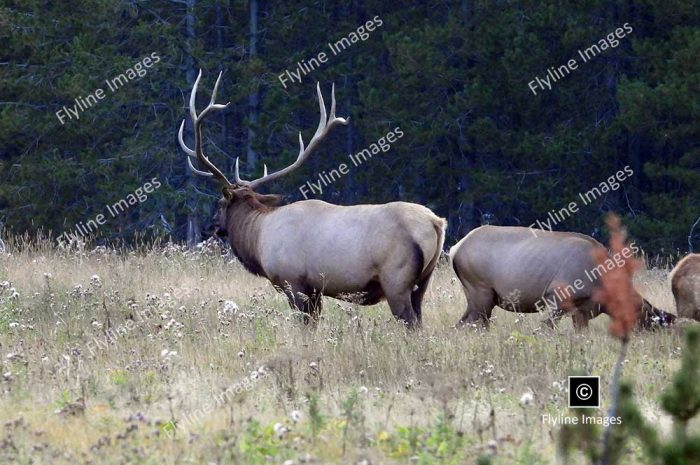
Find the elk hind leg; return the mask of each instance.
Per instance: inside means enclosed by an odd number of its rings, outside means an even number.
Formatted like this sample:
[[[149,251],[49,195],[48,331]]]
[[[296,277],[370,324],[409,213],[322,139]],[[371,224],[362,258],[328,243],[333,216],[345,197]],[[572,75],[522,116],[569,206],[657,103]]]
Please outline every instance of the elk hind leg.
[[[432,273],[420,281],[419,281],[411,293],[411,302],[413,309],[415,311],[419,324],[422,320],[422,303],[423,299],[428,287]]]
[[[424,260],[422,252],[417,244],[413,244],[412,253],[404,254],[394,254],[393,257],[379,275],[379,283],[394,316],[405,323],[410,329],[420,325],[421,318],[414,306],[414,302],[420,301],[427,287],[427,282],[419,282],[419,286],[414,292],[414,286],[423,269]]]
[[[414,310],[411,301],[411,294],[407,291],[400,295],[386,295],[386,299],[395,318],[403,322],[409,329],[413,329],[420,325],[421,321],[417,314]]]
[[[403,283],[388,279],[382,279],[380,276],[380,283],[385,297],[395,318],[403,322],[410,328],[420,325],[420,318],[414,309],[412,302],[412,282],[407,282]]]
[[[496,295],[492,288],[481,288],[466,284],[463,286],[467,302],[467,309],[457,325],[459,327],[463,326],[466,324],[477,323],[482,325],[483,327],[488,328],[493,308],[496,304]]]

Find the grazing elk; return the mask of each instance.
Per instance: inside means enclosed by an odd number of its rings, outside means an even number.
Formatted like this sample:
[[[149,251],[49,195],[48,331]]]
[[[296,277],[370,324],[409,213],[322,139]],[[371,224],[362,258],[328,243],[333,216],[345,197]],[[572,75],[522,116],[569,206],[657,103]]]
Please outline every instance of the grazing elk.
[[[700,322],[700,254],[690,254],[685,257],[675,266],[670,275],[672,290],[676,305],[676,310],[679,317],[693,319]]]
[[[458,325],[477,322],[487,326],[494,306],[498,305],[507,311],[531,313],[547,310],[551,311],[548,322],[553,323],[559,320],[564,313],[565,302],[576,308],[570,308],[575,325],[578,329],[587,326],[589,319],[606,312],[605,308],[592,300],[593,291],[599,286],[598,280],[606,271],[606,266],[595,262],[593,252],[598,248],[604,249],[603,245],[590,237],[579,233],[541,231],[523,227],[507,227],[486,225],[476,228],[449,250],[451,263],[463,287],[468,301],[467,310]],[[675,316],[659,309],[640,297],[641,305],[640,326],[648,329],[656,325],[666,326],[675,320]],[[610,266],[619,266],[618,260],[628,258],[610,257]]]
[[[330,113],[328,117],[319,84],[317,88],[321,116],[317,130],[306,148],[299,132],[300,151],[295,163],[269,175],[266,166],[262,178],[251,181],[241,180],[237,158],[233,183],[203,154],[202,125],[205,116],[228,105],[215,103],[221,72],[216,82],[209,105],[198,115],[195,110],[195,97],[201,76],[201,69],[191,92],[189,110],[194,126],[195,150],[187,147],[183,140],[184,120],[180,127],[178,139],[188,158],[190,169],[196,174],[214,178],[222,185],[223,196],[219,201],[215,219],[217,236],[228,238],[235,255],[250,272],[267,278],[278,289],[285,293],[292,307],[304,312],[304,321],[317,321],[321,310],[321,299],[323,295],[367,305],[376,304],[385,297],[394,316],[412,327],[421,323],[422,300],[443,246],[446,222],[427,208],[416,204],[399,202],[376,205],[339,206],[316,200],[306,200],[279,207],[281,196],[259,194],[256,189],[299,168],[336,125],[347,125],[348,120],[335,115],[336,102],[333,87]],[[208,171],[201,171],[193,166],[193,159]]]

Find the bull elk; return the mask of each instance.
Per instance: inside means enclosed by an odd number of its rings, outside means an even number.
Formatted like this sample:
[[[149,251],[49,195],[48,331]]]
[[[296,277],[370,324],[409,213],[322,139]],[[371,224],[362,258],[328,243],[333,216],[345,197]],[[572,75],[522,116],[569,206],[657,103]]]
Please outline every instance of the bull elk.
[[[268,174],[266,165],[262,177],[251,181],[240,179],[238,158],[235,163],[234,182],[230,182],[224,175],[203,153],[202,126],[205,117],[217,110],[224,110],[229,104],[215,104],[221,73],[217,79],[209,105],[197,115],[195,108],[195,98],[201,75],[201,69],[191,91],[189,109],[194,128],[194,151],[183,142],[184,119],[178,133],[179,143],[188,156],[189,167],[196,174],[212,178],[221,184],[223,197],[219,200],[215,223],[217,237],[227,237],[234,253],[248,271],[265,278],[286,295],[292,308],[303,312],[305,322],[316,322],[321,312],[321,296],[328,296],[365,305],[375,304],[385,298],[394,316],[411,327],[421,324],[422,300],[443,246],[446,222],[427,208],[416,204],[401,202],[373,205],[338,206],[317,200],[306,200],[280,206],[281,196],[260,194],[257,190],[263,185],[288,174],[300,167],[319,146],[334,127],[348,124],[348,119],[335,116],[336,103],[333,86],[330,113],[328,117],[320,86],[316,84],[321,116],[318,127],[307,147],[299,133],[300,150],[296,161],[281,170]],[[193,161],[197,162],[205,171],[195,168]]]
[[[527,313],[550,311],[548,323],[559,320],[564,313],[564,307],[571,311],[575,327],[580,328],[587,326],[589,319],[607,311],[593,300],[593,295],[606,268],[595,262],[593,252],[598,249],[605,250],[603,245],[591,237],[578,233],[541,231],[523,227],[487,226],[476,228],[450,249],[450,257],[452,265],[464,289],[467,299],[467,309],[458,326],[468,323],[480,323],[487,326],[494,306],[498,305],[508,311]],[[647,329],[657,326],[667,326],[675,321],[676,316],[657,308],[640,296],[640,327]]]

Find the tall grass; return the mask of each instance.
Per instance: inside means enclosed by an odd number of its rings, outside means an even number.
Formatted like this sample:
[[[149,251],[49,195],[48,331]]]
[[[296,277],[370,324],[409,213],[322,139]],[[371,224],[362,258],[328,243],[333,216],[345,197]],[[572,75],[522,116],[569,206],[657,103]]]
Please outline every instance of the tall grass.
[[[145,244],[135,250],[82,247],[61,250],[45,239],[18,237],[6,239],[7,253],[0,254],[0,353],[2,357],[0,463],[286,463],[432,463],[473,463],[478,456],[491,455],[496,463],[554,463],[556,427],[542,424],[541,414],[566,413],[565,377],[577,368],[601,376],[605,387],[615,363],[618,344],[607,335],[607,316],[594,319],[589,330],[577,334],[568,319],[553,330],[543,325],[541,315],[516,315],[496,309],[490,331],[452,328],[465,308],[465,298],[449,267],[440,266],[425,300],[423,329],[410,333],[394,320],[385,302],[368,308],[326,298],[321,322],[315,330],[305,326],[268,282],[251,275],[213,242],[193,252],[171,244]],[[678,362],[680,338],[678,329],[637,335],[631,342],[624,361],[625,371],[644,400],[646,415],[665,421],[656,401],[662,385]],[[637,275],[638,290],[656,305],[673,302],[663,269]],[[252,385],[219,404],[214,400],[243,380],[259,377]],[[611,398],[604,392],[604,407]]]

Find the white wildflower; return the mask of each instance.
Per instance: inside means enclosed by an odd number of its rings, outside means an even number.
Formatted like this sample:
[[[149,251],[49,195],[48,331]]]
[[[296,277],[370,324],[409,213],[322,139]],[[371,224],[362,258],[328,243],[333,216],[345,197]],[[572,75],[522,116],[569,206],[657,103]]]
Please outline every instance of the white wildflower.
[[[78,285],[75,285],[70,293],[70,296],[73,297],[79,297],[84,294],[83,288],[81,284],[76,284]]]
[[[92,275],[90,279],[90,284],[95,287],[98,288],[99,288],[102,286],[102,282],[100,277],[99,276],[95,274],[96,275]]]
[[[237,304],[233,301],[229,300],[225,300],[227,301],[224,301],[223,312],[226,314],[235,314],[237,313],[239,308]]]
[[[278,438],[282,438],[288,431],[288,430],[283,424],[278,422],[274,424],[273,428]]]

